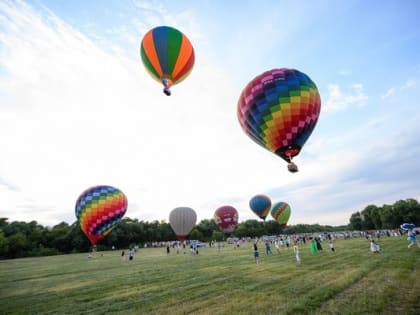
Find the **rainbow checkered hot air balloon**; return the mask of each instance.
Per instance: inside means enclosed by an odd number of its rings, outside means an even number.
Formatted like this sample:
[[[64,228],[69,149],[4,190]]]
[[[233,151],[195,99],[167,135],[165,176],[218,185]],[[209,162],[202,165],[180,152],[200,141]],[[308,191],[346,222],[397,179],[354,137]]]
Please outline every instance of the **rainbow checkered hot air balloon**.
[[[109,234],[115,225],[120,222],[126,211],[128,203],[125,194],[118,189],[110,186],[95,186],[86,190],[78,197],[75,208],[75,213],[80,225],[81,229],[89,239],[92,245],[94,245],[108,234]]]
[[[279,223],[283,229],[284,228],[285,228],[289,219],[291,214],[291,210],[289,205],[287,203],[283,202],[279,202],[275,204],[274,204],[271,210],[271,215],[275,221]]]
[[[297,70],[284,68],[267,71],[252,80],[241,93],[237,108],[237,115],[242,128],[248,136],[258,144],[277,155],[289,163],[289,171],[296,172],[298,167],[292,162],[292,158],[299,154],[303,146],[311,134],[319,118],[321,103],[320,95],[314,82],[305,74]]]
[[[141,44],[141,58],[145,67],[152,77],[164,85],[164,93],[169,96],[171,92],[169,88],[173,85],[179,83],[189,75],[193,67],[195,59],[194,50],[188,38],[178,30],[172,27],[166,26],[159,26],[147,32],[143,38]]]

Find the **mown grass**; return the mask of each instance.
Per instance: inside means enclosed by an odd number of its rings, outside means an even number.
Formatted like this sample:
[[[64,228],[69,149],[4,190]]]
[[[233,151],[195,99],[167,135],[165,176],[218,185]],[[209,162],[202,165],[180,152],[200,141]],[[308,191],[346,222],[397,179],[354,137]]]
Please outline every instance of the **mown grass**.
[[[213,248],[202,249],[198,256],[171,253],[168,257],[164,248],[154,249],[140,249],[133,262],[121,263],[119,251],[99,253],[94,258],[88,259],[86,254],[79,254],[0,261],[0,314],[209,314],[420,314],[420,248],[407,249],[406,238],[381,238],[382,253],[378,254],[371,253],[366,239],[336,240],[336,253],[331,252],[328,248],[314,255],[310,253],[309,245],[300,246],[302,264],[296,264],[292,249],[266,256],[261,243],[261,262],[257,266],[254,262],[250,243],[239,249],[228,246],[219,251]]]

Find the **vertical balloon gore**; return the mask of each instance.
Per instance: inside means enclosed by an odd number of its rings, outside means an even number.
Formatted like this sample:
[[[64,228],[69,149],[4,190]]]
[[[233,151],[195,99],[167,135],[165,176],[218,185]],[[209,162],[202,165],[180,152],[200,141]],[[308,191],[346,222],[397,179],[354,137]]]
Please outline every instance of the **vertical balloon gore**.
[[[93,245],[110,233],[114,226],[120,222],[126,211],[128,203],[125,195],[119,189],[109,186],[94,186],[84,191],[77,199],[75,209],[75,213],[80,225],[81,229]]]
[[[303,146],[311,134],[319,118],[321,103],[320,95],[315,84],[306,74],[293,69],[282,68],[267,71],[256,77],[249,83],[242,92],[238,101],[237,114],[240,125],[246,134],[256,143],[280,157],[289,163],[288,169],[292,172],[298,172],[296,164],[292,163],[292,158],[299,154]]]

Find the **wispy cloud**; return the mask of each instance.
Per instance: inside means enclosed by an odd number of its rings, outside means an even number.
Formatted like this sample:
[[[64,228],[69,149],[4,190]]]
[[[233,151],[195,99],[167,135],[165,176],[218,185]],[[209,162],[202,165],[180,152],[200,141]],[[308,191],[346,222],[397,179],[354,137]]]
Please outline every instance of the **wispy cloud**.
[[[13,184],[11,183],[7,180],[1,177],[0,178],[0,186],[2,186],[8,190],[13,191],[19,191],[19,188]]]
[[[328,84],[328,95],[327,100],[323,108],[323,112],[332,112],[341,111],[353,106],[361,107],[365,105],[368,99],[368,97],[364,92],[362,84],[353,84],[348,90],[344,91],[342,89],[338,84]]]
[[[412,88],[416,86],[417,84],[416,80],[410,79],[406,81],[401,85],[389,88],[381,97],[383,99],[387,99],[392,97],[399,93],[403,92],[404,90]]]

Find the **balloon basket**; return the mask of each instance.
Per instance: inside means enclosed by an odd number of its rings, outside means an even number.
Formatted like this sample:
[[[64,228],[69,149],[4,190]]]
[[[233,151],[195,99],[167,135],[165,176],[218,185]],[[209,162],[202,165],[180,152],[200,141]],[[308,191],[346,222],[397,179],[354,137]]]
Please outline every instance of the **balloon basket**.
[[[288,167],[289,172],[294,173],[298,172],[298,168],[296,164],[292,162],[290,162],[287,167]]]

